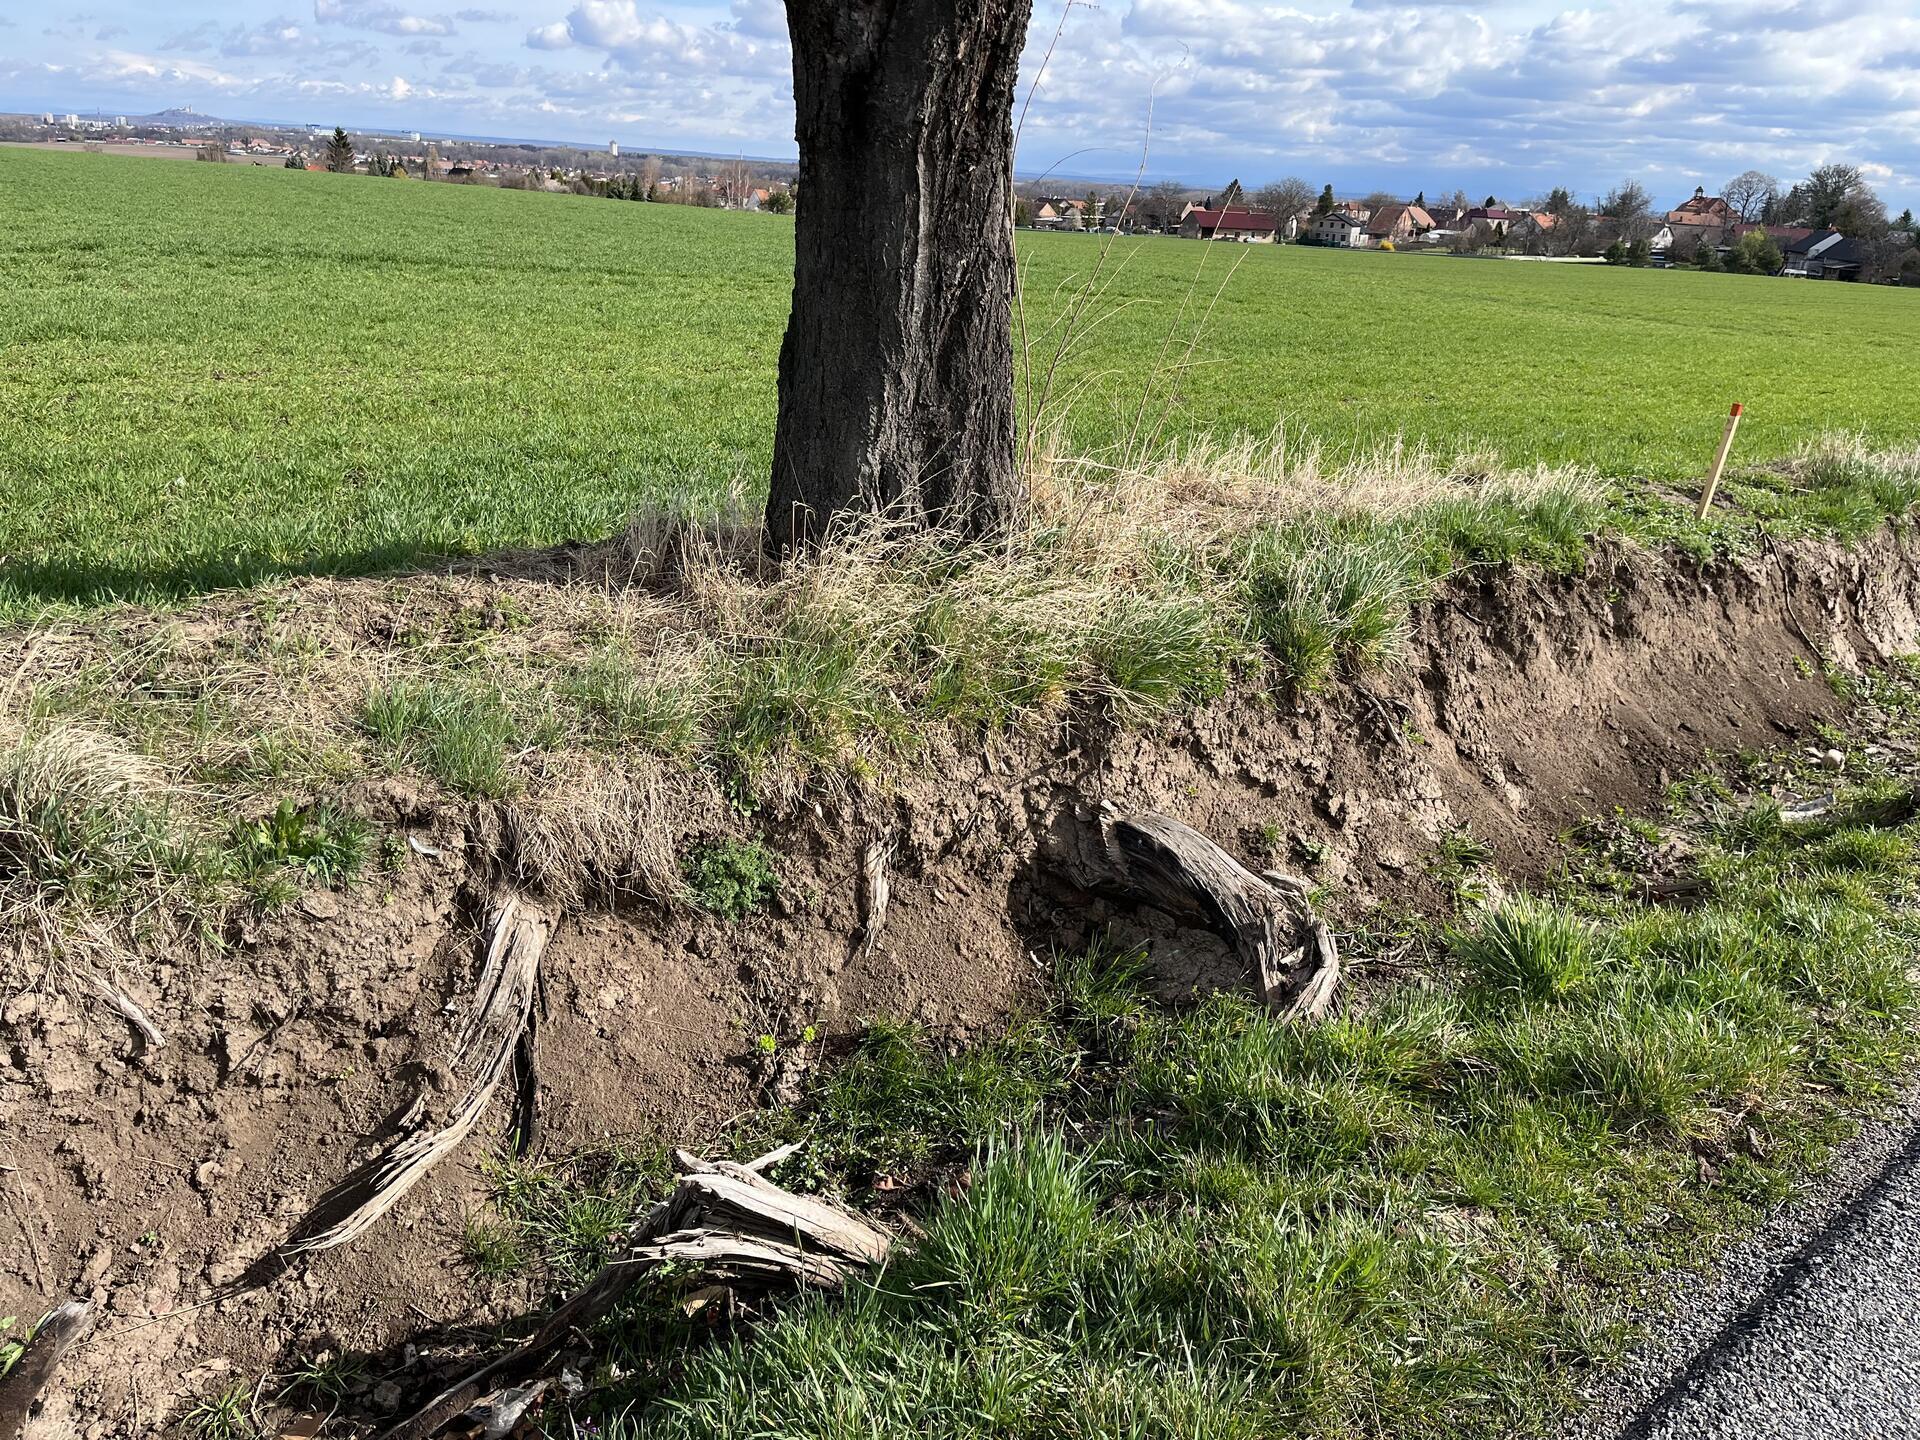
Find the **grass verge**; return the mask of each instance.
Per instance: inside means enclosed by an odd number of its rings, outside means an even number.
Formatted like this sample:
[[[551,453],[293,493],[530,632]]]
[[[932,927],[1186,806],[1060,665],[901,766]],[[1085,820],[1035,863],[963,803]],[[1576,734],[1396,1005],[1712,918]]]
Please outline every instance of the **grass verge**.
[[[800,1299],[730,1331],[684,1315],[669,1284],[643,1298],[602,1336],[603,1388],[575,1414],[548,1411],[546,1433],[704,1437],[1065,1436],[1502,1436],[1553,1433],[1585,1373],[1618,1357],[1633,1334],[1638,1281],[1699,1259],[1774,1204],[1915,1058],[1920,904],[1911,782],[1885,757],[1911,754],[1920,690],[1910,676],[1872,682],[1874,701],[1905,738],[1852,750],[1838,806],[1815,823],[1788,824],[1758,784],[1813,785],[1796,760],[1749,758],[1682,790],[1687,800],[1660,825],[1614,818],[1584,828],[1570,845],[1563,883],[1542,895],[1511,893],[1476,866],[1452,920],[1354,939],[1357,956],[1391,954],[1411,973],[1350,992],[1343,1014],[1316,1026],[1283,1025],[1237,994],[1172,1010],[1149,996],[1138,957],[1097,952],[1059,962],[1052,1006],[984,1046],[950,1055],[904,1027],[876,1026],[800,1107],[762,1112],[743,1127],[740,1149],[805,1136],[779,1179],[911,1215],[910,1243],[892,1265],[837,1299]],[[1678,858],[1706,882],[1690,908],[1640,901],[1637,871]],[[552,1224],[523,1225],[505,1205],[506,1234],[527,1253],[551,1249]]]

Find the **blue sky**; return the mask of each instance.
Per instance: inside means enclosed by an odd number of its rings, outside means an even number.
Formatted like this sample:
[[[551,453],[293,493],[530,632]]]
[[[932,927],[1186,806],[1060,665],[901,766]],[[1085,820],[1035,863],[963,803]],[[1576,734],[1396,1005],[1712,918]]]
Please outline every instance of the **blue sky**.
[[[1021,172],[1120,177],[1134,170],[1152,103],[1150,173],[1210,186],[1236,174],[1250,185],[1291,173],[1350,192],[1466,189],[1516,199],[1560,182],[1587,196],[1631,176],[1668,201],[1754,166],[1788,179],[1830,159],[1860,164],[1894,210],[1920,202],[1920,0],[1608,0],[1577,9],[1527,0],[1297,0],[1107,0],[1072,8],[1024,129]],[[147,111],[180,104],[235,117],[571,140],[774,156],[792,155],[789,57],[779,0],[378,0],[0,0],[0,109]],[[1023,88],[1061,19],[1060,0],[1037,0]]]

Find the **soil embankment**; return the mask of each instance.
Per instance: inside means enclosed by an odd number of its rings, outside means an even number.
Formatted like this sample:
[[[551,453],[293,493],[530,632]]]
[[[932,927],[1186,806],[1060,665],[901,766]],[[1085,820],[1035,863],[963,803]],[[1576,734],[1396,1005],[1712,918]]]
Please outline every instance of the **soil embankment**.
[[[1852,548],[1806,542],[1707,567],[1641,550],[1606,547],[1574,578],[1504,570],[1470,574],[1419,610],[1404,664],[1301,699],[1245,691],[1153,727],[1119,730],[1084,719],[929,755],[907,784],[847,788],[752,820],[782,860],[781,895],[769,912],[733,924],[683,906],[640,906],[567,915],[547,951],[538,1050],[539,1143],[551,1154],[638,1133],[697,1148],[774,1082],[754,1037],[818,1029],[828,1042],[876,1016],[916,1021],[960,1037],[987,1027],[1037,993],[1047,947],[1078,944],[1116,916],[1068,879],[1098,805],[1174,814],[1248,860],[1308,869],[1329,891],[1336,924],[1378,906],[1422,909],[1445,899],[1425,865],[1434,844],[1464,827],[1515,877],[1543,875],[1569,822],[1617,806],[1640,812],[1709,751],[1757,750],[1804,738],[1842,708],[1820,665],[1854,667],[1912,649],[1920,632],[1920,541],[1898,528]],[[201,966],[159,964],[128,987],[167,1040],[151,1049],[113,1012],[81,995],[31,992],[8,997],[0,1021],[10,1060],[0,1095],[8,1242],[0,1263],[0,1314],[36,1315],[64,1294],[94,1295],[106,1309],[92,1341],[70,1358],[39,1434],[148,1435],[183,1403],[321,1349],[373,1351],[522,1312],[533,1299],[513,1284],[476,1281],[456,1258],[463,1220],[487,1192],[480,1160],[511,1128],[512,1097],[503,1086],[477,1135],[363,1238],[248,1296],[201,1303],[274,1244],[440,1074],[477,960],[480,909],[513,845],[493,808],[432,802],[391,781],[365,789],[364,808],[403,839],[406,863],[340,894],[316,892]],[[1145,928],[1168,986],[1244,983],[1209,936]],[[891,909],[879,945],[855,944],[861,848],[878,836],[894,841]],[[734,822],[719,804],[659,818],[677,852]]]

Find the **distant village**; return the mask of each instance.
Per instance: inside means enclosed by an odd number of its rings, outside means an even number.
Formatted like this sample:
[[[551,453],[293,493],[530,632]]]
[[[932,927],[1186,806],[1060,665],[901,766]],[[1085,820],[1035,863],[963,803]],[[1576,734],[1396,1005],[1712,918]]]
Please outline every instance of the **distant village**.
[[[1507,204],[1492,196],[1474,205],[1462,191],[1433,202],[1423,192],[1408,200],[1381,193],[1361,199],[1337,198],[1329,185],[1317,194],[1299,180],[1280,181],[1248,194],[1236,180],[1219,194],[1201,196],[1172,183],[1120,195],[1028,193],[1017,199],[1017,223],[1032,229],[1121,233],[1164,233],[1198,240],[1256,244],[1294,243],[1345,249],[1443,251],[1456,254],[1658,267],[1685,266],[1802,278],[1920,285],[1920,256],[1912,211],[1891,218],[1855,167],[1829,164],[1791,187],[1758,172],[1744,172],[1716,196],[1701,187],[1674,209],[1660,213],[1643,187],[1629,181],[1592,205],[1579,204],[1565,188],[1525,203]]]
[[[1672,210],[1659,211],[1643,187],[1629,181],[1587,205],[1562,188],[1513,204],[1490,195],[1475,205],[1462,190],[1432,201],[1423,191],[1408,200],[1381,192],[1350,199],[1291,178],[1246,191],[1236,179],[1219,192],[1205,193],[1175,182],[1073,195],[1026,182],[1017,187],[1015,224],[1036,230],[1172,235],[1213,242],[1310,245],[1353,250],[1441,252],[1469,256],[1728,270],[1795,278],[1920,285],[1920,254],[1911,210],[1891,218],[1856,167],[1832,163],[1789,185],[1754,170],[1735,177],[1716,195],[1701,187]],[[618,142],[599,149],[422,136],[422,132],[354,137],[339,129],[240,125],[180,108],[140,117],[48,113],[0,118],[0,139],[232,162],[785,213],[799,202],[792,163],[622,152]]]
[[[356,135],[321,127],[243,126],[182,107],[141,117],[46,113],[0,121],[0,140],[64,144],[125,154],[149,153],[317,171],[346,170],[388,178],[430,180],[748,210],[790,211],[793,201],[793,164],[643,152],[623,154],[617,141],[600,150],[435,137],[417,131],[400,134]],[[346,151],[336,148],[336,133],[346,141]]]

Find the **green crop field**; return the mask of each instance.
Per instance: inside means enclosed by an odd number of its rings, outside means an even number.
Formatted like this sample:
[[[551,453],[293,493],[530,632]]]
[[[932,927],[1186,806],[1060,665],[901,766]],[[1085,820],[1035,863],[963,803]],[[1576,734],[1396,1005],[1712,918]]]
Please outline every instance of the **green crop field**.
[[[367,569],[421,555],[606,534],[642,503],[758,486],[770,452],[775,367],[790,286],[790,222],[774,217],[473,188],[0,148],[0,611],[121,596],[178,594],[288,571]],[[1100,313],[1120,307],[1074,349],[1062,372],[1075,388],[1070,440],[1091,449],[1111,440],[1172,332],[1182,337],[1236,259],[1243,262],[1214,306],[1170,436],[1273,429],[1342,447],[1406,437],[1448,452],[1480,447],[1513,462],[1582,462],[1614,475],[1695,473],[1711,453],[1729,400],[1750,405],[1742,456],[1775,456],[1821,430],[1859,427],[1881,442],[1920,438],[1910,365],[1920,334],[1920,293],[1759,279],[1278,248],[1246,251],[1158,239],[1120,242]],[[1031,311],[1041,324],[1100,253],[1095,236],[1023,236]]]

